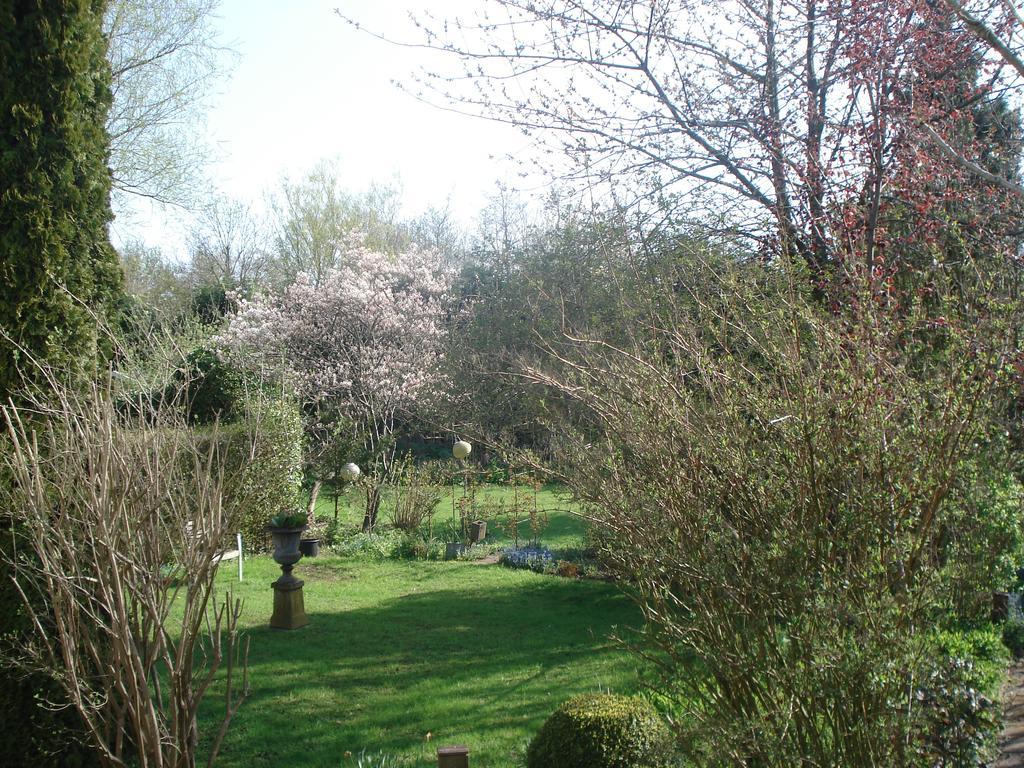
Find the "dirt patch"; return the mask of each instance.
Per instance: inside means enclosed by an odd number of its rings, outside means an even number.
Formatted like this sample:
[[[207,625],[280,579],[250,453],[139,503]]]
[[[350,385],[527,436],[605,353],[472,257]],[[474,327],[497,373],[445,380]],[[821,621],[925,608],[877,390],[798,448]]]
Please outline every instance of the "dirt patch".
[[[295,574],[299,578],[315,580],[322,582],[336,582],[352,580],[356,578],[351,569],[338,566],[304,561],[297,566]]]
[[[477,565],[491,565],[499,563],[500,554],[496,553],[492,553],[480,559],[471,561],[472,564]]]

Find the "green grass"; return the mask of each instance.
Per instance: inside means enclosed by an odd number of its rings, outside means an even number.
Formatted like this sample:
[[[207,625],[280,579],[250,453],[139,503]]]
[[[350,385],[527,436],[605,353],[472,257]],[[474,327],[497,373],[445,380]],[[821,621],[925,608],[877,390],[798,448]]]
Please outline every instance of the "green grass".
[[[565,491],[557,487],[547,486],[537,492],[537,509],[547,512],[549,524],[540,537],[542,544],[552,549],[577,548],[583,545],[585,525],[581,518],[574,513],[576,506],[571,503]],[[497,505],[510,505],[515,494],[511,486],[483,485],[477,488],[476,499],[480,519],[488,520],[488,540],[499,544],[512,543],[499,524],[507,518],[496,514]],[[350,490],[339,495],[339,517],[345,529],[355,531],[360,528],[363,517],[363,497],[356,491]],[[447,486],[435,510],[434,529],[439,530],[453,518],[452,499],[452,488]],[[328,487],[320,493],[316,507],[316,515],[330,521],[334,515],[334,503],[332,489]],[[524,514],[519,528],[521,545],[532,536]],[[389,503],[386,497],[380,513],[380,522],[386,526],[389,521]],[[533,490],[522,486],[519,491],[520,498],[526,498],[532,502]],[[455,489],[456,497],[461,496],[462,488]]]
[[[569,580],[465,562],[392,561],[376,563],[332,557],[301,561],[295,573],[305,579],[305,605],[312,625],[289,633],[267,627],[272,608],[271,582],[280,572],[268,557],[247,560],[245,582],[237,584],[233,562],[221,570],[220,584],[244,599],[243,623],[251,641],[250,666],[252,693],[232,723],[218,766],[355,766],[355,757],[344,759],[344,752],[399,755],[407,765],[436,765],[436,747],[460,743],[470,746],[474,768],[521,766],[526,745],[548,715],[566,698],[581,692],[604,690],[629,693],[638,687],[639,662],[608,638],[617,629],[625,635],[641,621],[638,611],[609,584]],[[204,704],[202,726],[207,737],[216,727],[221,706],[214,691]]]

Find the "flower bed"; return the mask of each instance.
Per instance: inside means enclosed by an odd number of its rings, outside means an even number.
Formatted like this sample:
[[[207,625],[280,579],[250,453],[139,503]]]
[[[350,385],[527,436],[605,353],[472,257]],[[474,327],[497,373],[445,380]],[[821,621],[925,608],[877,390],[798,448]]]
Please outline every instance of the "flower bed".
[[[590,561],[561,557],[553,551],[538,545],[518,548],[504,548],[499,555],[499,563],[509,568],[530,570],[541,574],[562,576],[568,578],[585,578],[600,579],[604,578],[596,564]]]

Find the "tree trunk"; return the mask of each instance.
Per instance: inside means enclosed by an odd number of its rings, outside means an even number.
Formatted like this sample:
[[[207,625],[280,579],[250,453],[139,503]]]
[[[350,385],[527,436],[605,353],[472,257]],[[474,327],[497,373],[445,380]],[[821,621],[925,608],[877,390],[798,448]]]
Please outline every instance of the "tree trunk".
[[[307,523],[312,523],[314,519],[315,506],[322,486],[322,482],[320,479],[316,479],[313,484],[310,494],[309,501],[307,507]]]
[[[381,501],[381,489],[379,485],[376,485],[367,487],[366,494],[366,504],[362,529],[366,533],[373,533],[375,529],[377,522],[378,513]]]

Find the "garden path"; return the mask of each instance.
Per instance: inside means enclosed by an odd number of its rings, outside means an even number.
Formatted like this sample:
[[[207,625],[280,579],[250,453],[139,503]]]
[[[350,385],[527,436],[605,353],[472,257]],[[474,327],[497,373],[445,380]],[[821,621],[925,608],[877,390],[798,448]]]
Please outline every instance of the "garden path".
[[[1004,712],[1004,728],[1000,740],[1000,756],[994,768],[1024,768],[1024,663],[1016,663],[1011,667],[1003,698]]]

